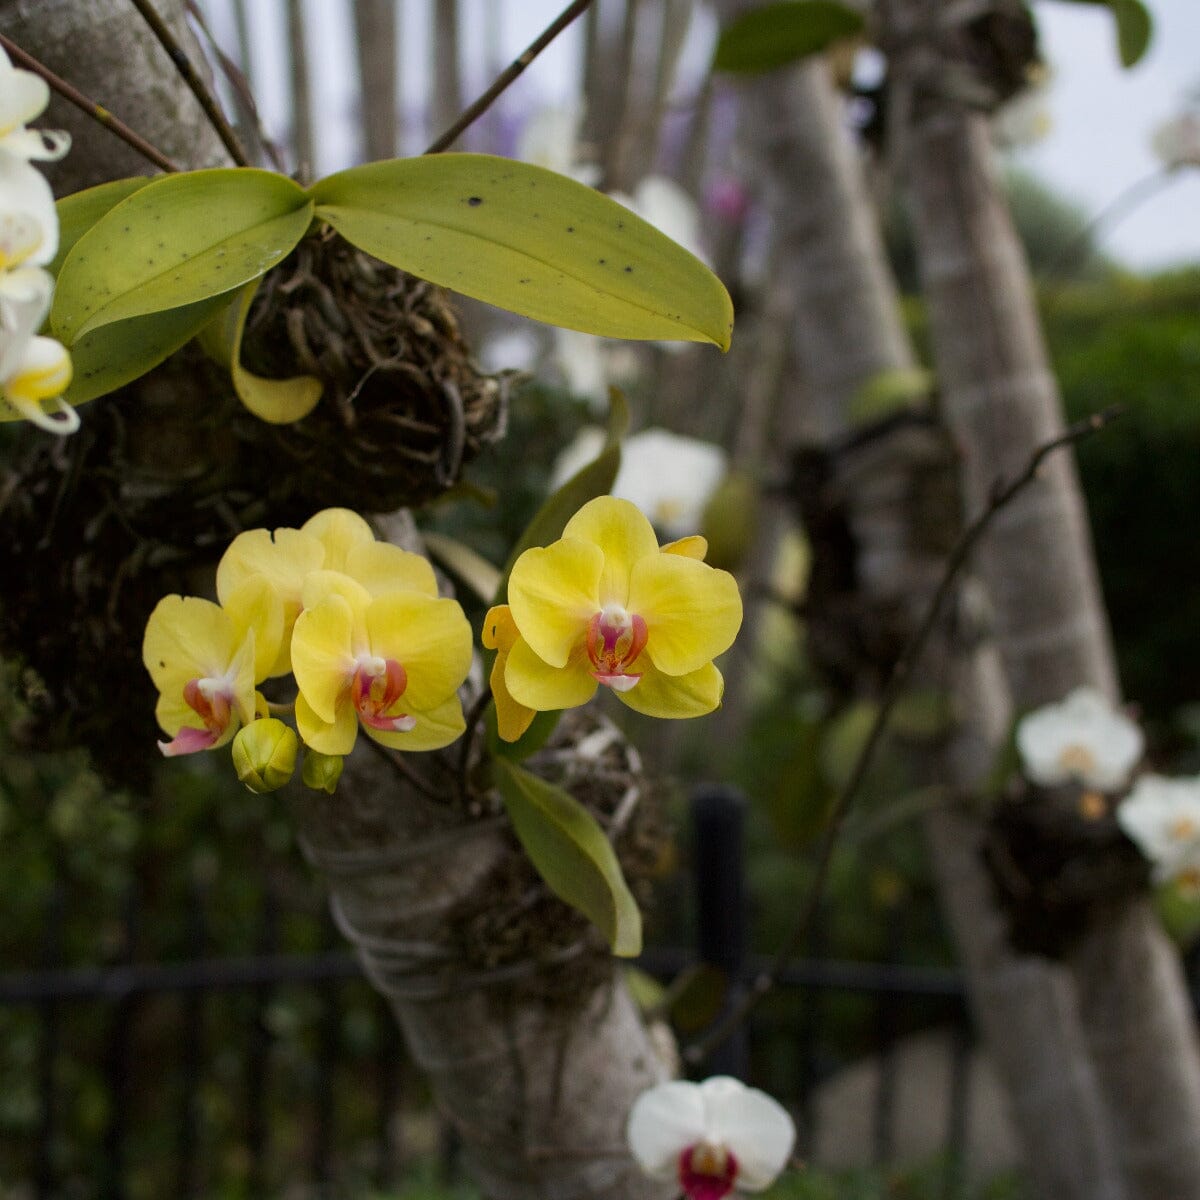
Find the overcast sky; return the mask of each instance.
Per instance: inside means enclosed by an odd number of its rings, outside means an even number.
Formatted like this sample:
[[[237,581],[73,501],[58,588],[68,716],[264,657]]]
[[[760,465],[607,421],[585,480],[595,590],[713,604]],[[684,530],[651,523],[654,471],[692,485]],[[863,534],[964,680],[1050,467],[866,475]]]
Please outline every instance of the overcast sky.
[[[1148,143],[1154,127],[1180,109],[1189,90],[1200,88],[1200,0],[1148,0],[1157,22],[1149,55],[1130,72],[1119,67],[1112,17],[1099,6],[1036,0],[1043,50],[1053,70],[1046,102],[1051,122],[1050,134],[1034,146],[1014,153],[1014,159],[1095,214],[1156,168]],[[304,0],[310,24],[321,31],[310,48],[314,89],[320,106],[319,174],[344,166],[355,157],[355,107],[354,60],[346,0]],[[1178,173],[1170,185],[1102,235],[1105,250],[1134,267],[1153,268],[1200,259],[1200,171]],[[463,0],[464,65],[467,87],[479,91],[491,70],[513,59],[562,8],[564,0]],[[253,26],[252,64],[268,129],[281,130],[288,120],[281,82],[287,75],[283,7],[279,0],[252,0],[247,6]],[[578,76],[579,29],[577,24],[540,58],[507,97],[510,103],[531,107],[568,96]],[[400,66],[408,106],[419,109],[429,59],[427,5],[407,0]],[[204,0],[220,38],[232,43],[231,0]],[[418,153],[425,131],[413,129],[404,151]],[[703,61],[703,38],[699,38],[697,59]]]

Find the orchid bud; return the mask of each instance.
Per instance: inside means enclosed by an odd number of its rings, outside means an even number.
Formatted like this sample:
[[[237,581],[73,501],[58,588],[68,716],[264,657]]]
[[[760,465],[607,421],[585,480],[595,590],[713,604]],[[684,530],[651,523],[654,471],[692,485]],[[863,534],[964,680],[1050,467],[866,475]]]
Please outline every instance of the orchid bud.
[[[344,760],[342,756],[324,754],[309,748],[306,753],[302,769],[302,778],[305,785],[312,789],[322,791],[332,795],[335,791],[343,769]]]
[[[240,730],[233,740],[232,749],[233,762],[239,779],[250,791],[264,793],[276,790],[289,781],[294,771],[299,742],[296,732],[279,719],[269,717],[256,720]]]

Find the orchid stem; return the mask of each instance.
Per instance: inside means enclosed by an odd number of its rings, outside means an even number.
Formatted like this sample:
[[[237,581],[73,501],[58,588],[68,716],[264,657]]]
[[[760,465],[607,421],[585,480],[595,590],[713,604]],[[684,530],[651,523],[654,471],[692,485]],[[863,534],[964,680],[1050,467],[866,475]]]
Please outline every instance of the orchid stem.
[[[847,813],[856,797],[894,709],[910,679],[960,573],[997,515],[1036,478],[1043,461],[1057,450],[1073,444],[1107,426],[1122,411],[1118,405],[1081,420],[1035,450],[1022,471],[1008,483],[998,481],[986,506],[964,530],[947,558],[944,571],[922,619],[902,649],[886,685],[871,728],[847,780],[832,807],[816,863],[813,881],[792,927],[768,969],[758,975],[739,1002],[702,1037],[687,1048],[682,1057],[689,1066],[699,1065],[744,1022],[774,985],[806,940],[823,897],[835,849]]]
[[[499,96],[518,78],[548,45],[589,7],[591,0],[574,0],[495,80],[489,88],[461,114],[451,126],[445,131],[425,150],[424,154],[435,154],[447,150],[470,125],[487,111]]]
[[[201,106],[207,118],[233,160],[240,167],[250,166],[246,151],[222,113],[218,103],[187,54],[149,0],[132,0],[135,7],[169,56],[176,69]]]
[[[15,64],[40,76],[55,92],[119,138],[154,165],[167,172],[178,172],[181,167],[133,130],[108,110],[88,97],[18,46],[9,38],[0,33],[0,44]]]

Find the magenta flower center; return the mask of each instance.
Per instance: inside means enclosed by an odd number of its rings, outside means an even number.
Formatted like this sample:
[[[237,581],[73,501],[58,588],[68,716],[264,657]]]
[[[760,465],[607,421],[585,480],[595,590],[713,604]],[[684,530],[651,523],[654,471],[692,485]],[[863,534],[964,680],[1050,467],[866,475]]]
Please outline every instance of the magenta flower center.
[[[201,720],[204,728],[182,727],[171,742],[158,742],[159,747],[164,756],[172,757],[211,749],[226,731],[232,718],[232,697],[227,681],[208,678],[194,678],[186,682],[183,693],[185,701]]]
[[[390,732],[408,732],[416,726],[416,719],[409,714],[389,712],[397,703],[407,688],[407,673],[397,660],[372,656],[360,660],[352,680],[352,695],[355,708],[363,724],[373,729]]]
[[[679,1181],[688,1200],[721,1200],[732,1191],[738,1171],[737,1158],[723,1145],[702,1141],[685,1149],[679,1158]]]
[[[628,691],[641,679],[641,672],[630,671],[647,643],[648,632],[645,620],[636,614],[629,614],[621,605],[607,605],[603,610],[595,614],[589,622],[586,641],[587,654],[592,665],[592,674],[600,683],[619,691]]]

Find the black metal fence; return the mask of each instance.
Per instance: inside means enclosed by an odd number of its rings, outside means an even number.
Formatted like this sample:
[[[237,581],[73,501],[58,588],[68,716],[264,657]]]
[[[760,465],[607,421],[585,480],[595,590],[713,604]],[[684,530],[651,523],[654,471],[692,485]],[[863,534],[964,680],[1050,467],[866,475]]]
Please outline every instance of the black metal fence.
[[[453,1172],[452,1139],[433,1122],[420,1079],[409,1067],[387,1006],[365,985],[353,954],[338,947],[330,925],[321,948],[303,955],[281,952],[279,902],[268,892],[264,897],[252,956],[211,958],[208,905],[202,888],[192,894],[179,959],[168,962],[134,961],[139,906],[131,895],[121,922],[122,950],[111,965],[78,967],[63,964],[63,897],[57,894],[45,915],[42,962],[35,968],[0,973],[0,1015],[34,1041],[31,1136],[6,1147],[0,1129],[0,1160],[24,1194],[40,1198],[96,1195],[117,1200],[142,1194],[207,1195],[219,1175],[224,1195],[267,1196],[298,1187],[329,1197],[393,1188],[412,1160],[432,1158],[442,1172]],[[892,1051],[914,1005],[957,1029],[945,1138],[947,1195],[952,1195],[969,1128],[965,1099],[971,1042],[962,982],[955,971],[881,963],[827,961],[815,946],[779,980],[785,1013],[763,1013],[718,1052],[708,1070],[747,1075],[759,1039],[786,1037],[795,1071],[789,1099],[801,1117],[802,1154],[812,1141],[812,1093],[829,1066],[820,1056],[825,1005],[833,994],[856,996],[873,1009],[874,1045],[880,1064],[874,1104],[874,1158],[885,1163],[891,1157],[896,1085]],[[726,791],[709,791],[695,798],[694,814],[698,929],[695,949],[649,949],[638,965],[664,980],[701,961],[720,969],[736,989],[765,965],[746,953],[741,801]],[[281,1015],[298,1007],[304,1011],[303,1030],[280,1028]],[[80,1088],[91,1097],[80,1117]]]

